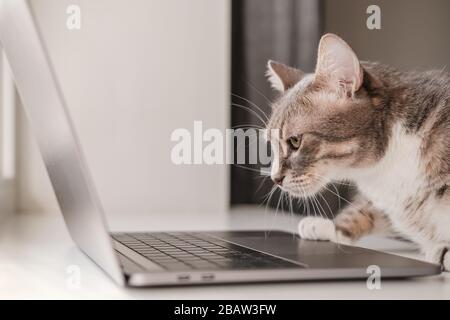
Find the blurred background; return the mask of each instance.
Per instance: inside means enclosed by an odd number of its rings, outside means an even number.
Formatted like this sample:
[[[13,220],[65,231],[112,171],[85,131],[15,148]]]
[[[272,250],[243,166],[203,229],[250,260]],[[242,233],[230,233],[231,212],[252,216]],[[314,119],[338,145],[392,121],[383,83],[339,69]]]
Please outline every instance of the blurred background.
[[[448,39],[450,2],[445,0],[398,0],[394,1],[332,0],[71,0],[31,0],[31,5],[55,70],[106,211],[121,214],[132,212],[147,214],[157,212],[226,214],[229,208],[239,205],[261,205],[273,184],[256,172],[257,166],[242,167],[221,165],[176,166],[170,160],[171,132],[179,127],[192,131],[194,120],[202,120],[204,128],[227,128],[239,126],[265,126],[255,114],[235,105],[240,105],[260,113],[256,105],[268,116],[274,94],[267,84],[264,74],[267,60],[274,59],[308,71],[314,70],[318,40],[323,33],[332,32],[341,36],[351,45],[361,60],[379,61],[403,69],[443,68],[450,63],[450,43]],[[31,212],[40,213],[59,212],[44,166],[18,97],[15,93],[8,71],[6,59],[1,59],[1,125],[1,149],[0,212]],[[377,4],[381,10],[381,30],[369,30],[366,25],[368,5]],[[79,5],[81,16],[81,29],[69,30],[66,25],[69,5]],[[323,194],[333,212],[340,203],[334,194]],[[343,197],[350,197],[351,190],[336,186]],[[268,204],[278,206],[278,194]],[[294,210],[301,213],[305,209],[298,205]]]

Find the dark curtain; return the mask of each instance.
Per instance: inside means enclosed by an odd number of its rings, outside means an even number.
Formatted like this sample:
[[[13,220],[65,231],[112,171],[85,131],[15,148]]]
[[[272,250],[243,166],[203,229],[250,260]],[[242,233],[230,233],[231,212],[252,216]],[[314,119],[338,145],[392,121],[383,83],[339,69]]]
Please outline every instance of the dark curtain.
[[[267,60],[272,59],[297,67],[307,72],[313,71],[315,65],[317,45],[323,31],[322,16],[322,0],[232,0],[232,7],[232,108],[231,123],[232,127],[253,126],[265,126],[259,118],[264,117],[255,106],[256,104],[266,115],[270,114],[269,101],[274,98],[274,93],[267,83],[265,76]],[[231,204],[262,204],[273,185],[270,179],[258,173],[258,167],[248,165],[244,167],[233,165],[231,169]],[[307,206],[294,203],[294,212],[305,212],[307,207],[311,210],[320,211],[328,215],[336,211],[340,204],[336,196],[330,192],[325,192],[318,197],[319,204],[315,202]],[[278,192],[269,200],[269,205],[290,210],[290,203],[279,199]],[[338,193],[345,196],[349,190],[340,187]],[[250,108],[252,112],[245,108]]]

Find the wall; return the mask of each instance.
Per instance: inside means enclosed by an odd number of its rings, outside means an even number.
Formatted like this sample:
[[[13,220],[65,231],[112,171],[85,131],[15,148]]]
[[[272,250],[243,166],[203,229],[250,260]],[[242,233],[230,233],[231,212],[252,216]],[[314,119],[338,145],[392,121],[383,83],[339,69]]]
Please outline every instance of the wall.
[[[450,42],[448,36],[448,30],[450,30],[450,20],[448,16],[450,10],[450,1],[446,0],[390,0],[379,1],[369,0],[325,0],[325,31],[336,33],[344,38],[353,48],[361,60],[369,60],[382,62],[404,69],[416,69],[420,70],[432,68],[442,68],[450,63]],[[366,28],[366,8],[373,3],[381,7],[381,30],[370,30]]]
[[[228,125],[229,103],[229,1],[205,0],[144,0],[122,1],[115,0],[75,1],[32,0],[31,3],[57,75],[83,146],[88,162],[106,211],[111,213],[144,212],[224,212],[228,205],[228,174],[226,166],[174,166],[170,160],[170,152],[173,145],[169,137],[174,129],[184,127],[192,130],[194,120],[203,120],[204,126],[223,129]],[[19,109],[18,138],[18,206],[20,211],[45,212],[58,209],[40,156],[22,111]],[[66,28],[66,9],[69,4],[78,4],[81,9],[81,30],[71,31]]]

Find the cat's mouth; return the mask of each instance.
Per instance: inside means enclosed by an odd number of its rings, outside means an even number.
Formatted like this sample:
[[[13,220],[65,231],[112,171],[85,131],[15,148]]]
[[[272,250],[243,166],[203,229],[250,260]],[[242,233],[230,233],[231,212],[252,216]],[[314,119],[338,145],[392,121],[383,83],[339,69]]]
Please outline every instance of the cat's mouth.
[[[284,183],[279,187],[284,191],[298,198],[307,198],[313,196],[321,191],[326,186],[326,182],[322,179],[314,178],[305,178],[300,181],[297,179],[285,179]]]

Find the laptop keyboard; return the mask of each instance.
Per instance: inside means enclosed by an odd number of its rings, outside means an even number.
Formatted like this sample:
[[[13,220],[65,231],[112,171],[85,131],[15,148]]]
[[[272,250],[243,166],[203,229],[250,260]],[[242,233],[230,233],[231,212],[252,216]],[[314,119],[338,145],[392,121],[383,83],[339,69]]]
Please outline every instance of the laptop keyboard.
[[[249,249],[203,234],[179,232],[173,233],[118,233],[112,234],[112,238],[167,270],[173,271],[192,270],[198,269],[205,270],[230,269],[253,269],[298,268],[303,266],[261,252]]]

